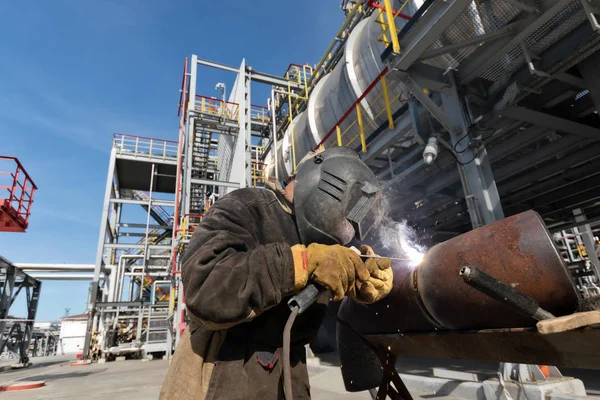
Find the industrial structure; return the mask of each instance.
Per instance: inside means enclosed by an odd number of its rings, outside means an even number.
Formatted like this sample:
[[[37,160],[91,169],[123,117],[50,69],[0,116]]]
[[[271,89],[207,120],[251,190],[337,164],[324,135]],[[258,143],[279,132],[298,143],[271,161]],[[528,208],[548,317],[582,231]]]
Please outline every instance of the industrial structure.
[[[29,345],[32,337],[41,287],[41,282],[7,260],[0,256],[0,354],[7,353],[17,364],[26,365],[29,359]],[[25,232],[28,226],[34,195],[37,187],[19,160],[14,157],[0,156],[0,232]],[[25,301],[27,315],[19,318],[13,317],[10,313],[10,307],[20,295]]]
[[[585,0],[557,1],[385,1],[343,1],[346,19],[321,60],[314,66],[293,64],[280,77],[256,71],[243,61],[237,68],[193,57],[185,60],[178,111],[181,120],[177,142],[115,133],[109,164],[97,256],[91,290],[86,355],[171,353],[186,321],[181,284],[181,257],[194,229],[217,197],[237,188],[263,185],[268,175],[284,182],[307,151],[321,147],[346,146],[355,149],[383,182],[392,198],[392,215],[415,226],[425,244],[433,244],[530,208],[539,211],[576,275],[582,295],[597,294],[598,264],[593,227],[599,220],[597,184],[600,88],[593,69],[600,59],[596,3]],[[220,83],[221,99],[196,92],[199,68],[216,68],[236,74],[235,83],[227,95],[225,85]],[[272,93],[266,107],[253,105],[252,83],[271,85]]]
[[[256,71],[243,60],[238,68],[190,56],[184,63],[178,110],[180,119],[178,135],[169,140],[115,133],[110,155],[96,258],[92,265],[63,266],[2,263],[5,271],[22,269],[38,279],[91,279],[83,358],[107,358],[129,354],[140,358],[172,354],[187,321],[180,275],[182,258],[195,228],[218,197],[238,188],[264,186],[268,177],[285,182],[310,150],[340,146],[354,148],[382,182],[391,206],[390,215],[415,227],[421,242],[429,246],[531,209],[543,217],[532,232],[552,232],[551,240],[561,256],[551,264],[558,271],[566,263],[582,298],[600,294],[600,268],[595,227],[600,224],[600,119],[600,80],[597,73],[600,62],[600,0],[410,0],[402,1],[344,0],[341,6],[347,17],[317,65],[293,64],[280,76]],[[35,185],[31,182],[31,193],[0,202],[0,227],[17,232],[26,229]],[[229,90],[220,82],[221,99],[196,91],[201,68],[216,68],[235,74],[235,83]],[[270,99],[252,99],[252,84],[271,85]],[[565,295],[570,305],[577,304],[575,292]],[[423,316],[427,330],[439,327]],[[387,347],[390,337],[376,342]],[[457,329],[482,328],[459,324]]]

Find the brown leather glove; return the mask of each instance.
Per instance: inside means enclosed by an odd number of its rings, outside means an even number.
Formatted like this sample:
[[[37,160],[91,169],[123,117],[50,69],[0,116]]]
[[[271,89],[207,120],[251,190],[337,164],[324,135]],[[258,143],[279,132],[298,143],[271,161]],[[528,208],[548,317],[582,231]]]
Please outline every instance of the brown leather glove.
[[[370,275],[366,265],[355,251],[339,245],[330,245],[312,244],[307,247],[302,245],[296,245],[292,247],[292,253],[294,257],[295,281],[295,290],[299,291],[306,286],[309,279],[329,290],[334,301],[340,301],[347,293],[354,296],[356,289],[355,285],[356,281],[367,281]]]
[[[389,294],[393,286],[393,271],[391,267],[391,260],[388,258],[368,258],[365,263],[370,275],[366,281],[362,282],[357,282],[356,287],[356,291],[349,294],[357,303],[368,304],[374,303],[382,299]],[[360,248],[361,254],[366,255],[375,256],[376,254],[370,246],[361,244]]]

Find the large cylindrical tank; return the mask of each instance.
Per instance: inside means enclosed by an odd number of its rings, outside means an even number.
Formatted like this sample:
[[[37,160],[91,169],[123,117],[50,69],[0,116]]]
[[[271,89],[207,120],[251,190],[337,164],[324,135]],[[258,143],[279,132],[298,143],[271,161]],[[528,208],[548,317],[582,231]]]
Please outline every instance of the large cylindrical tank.
[[[413,270],[405,265],[394,265],[394,286],[389,296],[374,305],[362,306],[345,299],[338,315],[360,333],[373,334],[443,330],[464,330],[527,327],[534,326],[536,321],[525,317],[506,305],[486,296],[464,282],[458,273],[463,266],[473,266],[536,300],[541,307],[557,316],[573,313],[577,310],[579,298],[566,266],[540,216],[535,211],[528,211],[476,229],[432,247],[426,254],[420,265]]]
[[[378,40],[382,33],[381,24],[377,23],[378,12],[374,12],[370,17],[363,20],[353,29],[346,42],[343,56],[331,72],[321,78],[311,93],[306,111],[295,116],[284,134],[282,151],[287,164],[285,169],[288,173],[294,170],[291,146],[293,141],[296,163],[308,152],[316,147],[347,111],[378,76],[384,68],[379,55],[385,50],[386,45]],[[380,83],[369,92],[361,103],[365,131],[367,136],[388,119],[384,111],[385,104]],[[352,148],[360,147],[359,128],[354,114],[340,125],[340,130],[344,132],[343,143]],[[399,82],[392,80],[387,81],[389,100],[396,100],[395,109],[399,105],[398,100],[402,93]],[[408,15],[414,14],[422,4],[424,0],[412,0],[404,8],[402,12]],[[332,135],[324,145],[329,148],[337,143],[336,135]],[[397,17],[396,22],[398,28],[402,27],[405,21]],[[273,176],[275,166],[271,164],[267,175]],[[403,2],[394,1],[394,8],[402,6]],[[277,177],[281,180],[287,179],[287,175]]]

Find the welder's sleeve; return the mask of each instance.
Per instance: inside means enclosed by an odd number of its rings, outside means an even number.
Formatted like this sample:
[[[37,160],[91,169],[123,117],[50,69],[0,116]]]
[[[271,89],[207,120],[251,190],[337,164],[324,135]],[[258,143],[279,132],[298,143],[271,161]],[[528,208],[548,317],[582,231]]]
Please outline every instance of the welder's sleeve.
[[[256,227],[265,222],[258,220],[261,213],[255,213],[235,197],[226,197],[221,199],[212,207],[204,220],[196,229],[186,252],[182,270],[182,278],[187,309],[192,318],[209,329],[226,329],[234,325],[251,320],[265,310],[280,303],[282,299],[294,292],[294,271],[292,253],[288,244],[284,243],[259,244],[257,238]]]

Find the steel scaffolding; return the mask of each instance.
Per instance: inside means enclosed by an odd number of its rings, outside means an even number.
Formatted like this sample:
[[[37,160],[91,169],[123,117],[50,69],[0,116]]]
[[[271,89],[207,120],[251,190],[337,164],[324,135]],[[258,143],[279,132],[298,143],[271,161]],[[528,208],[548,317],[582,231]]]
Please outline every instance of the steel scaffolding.
[[[122,353],[143,357],[165,354],[170,355],[187,322],[180,276],[182,255],[194,231],[214,201],[231,190],[247,187],[262,187],[265,183],[265,164],[262,160],[262,140],[268,133],[270,115],[267,107],[252,104],[250,94],[251,82],[298,87],[286,79],[255,71],[243,62],[236,68],[200,60],[195,55],[185,61],[178,110],[180,121],[178,142],[131,135],[115,134],[110,157],[97,253],[88,309],[88,332],[84,348],[84,358],[113,357]],[[196,80],[200,66],[222,69],[237,74],[229,99],[217,99],[196,93]]]

